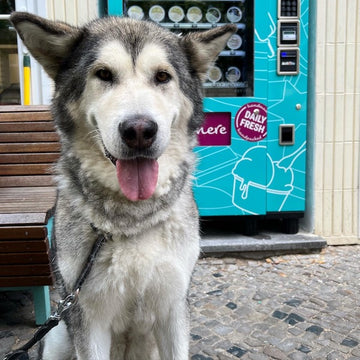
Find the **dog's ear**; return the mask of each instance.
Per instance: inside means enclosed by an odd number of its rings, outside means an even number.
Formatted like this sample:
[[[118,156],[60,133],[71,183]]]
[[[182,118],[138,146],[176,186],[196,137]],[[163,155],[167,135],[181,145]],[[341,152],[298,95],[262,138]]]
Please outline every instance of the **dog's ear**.
[[[210,67],[215,61],[219,54],[225,47],[228,40],[237,30],[237,26],[229,24],[206,31],[200,32],[191,32],[185,35],[181,40],[192,67],[198,74],[203,81],[207,72]]]
[[[58,72],[61,62],[68,56],[72,49],[73,44],[77,40],[81,33],[80,29],[62,22],[54,22],[26,12],[12,12],[10,19],[23,42],[32,55],[44,68],[51,78],[55,78]]]

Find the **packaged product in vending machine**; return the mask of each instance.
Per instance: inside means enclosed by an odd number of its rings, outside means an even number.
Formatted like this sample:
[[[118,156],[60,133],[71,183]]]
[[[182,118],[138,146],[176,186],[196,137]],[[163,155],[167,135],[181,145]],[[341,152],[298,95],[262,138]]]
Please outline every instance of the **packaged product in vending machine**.
[[[177,23],[181,22],[184,18],[185,16],[184,11],[182,8],[182,7],[176,5],[174,6],[173,6],[169,9],[168,14],[169,19],[175,23]]]
[[[201,21],[203,15],[201,10],[200,8],[196,6],[193,6],[188,9],[186,16],[189,21],[193,23],[197,23]]]
[[[149,18],[155,22],[159,22],[158,23],[164,20],[165,16],[165,11],[163,7],[159,5],[154,5],[150,8],[149,13]]]
[[[227,10],[227,16],[228,20],[232,23],[236,23],[240,21],[242,17],[242,12],[239,7],[233,6]]]

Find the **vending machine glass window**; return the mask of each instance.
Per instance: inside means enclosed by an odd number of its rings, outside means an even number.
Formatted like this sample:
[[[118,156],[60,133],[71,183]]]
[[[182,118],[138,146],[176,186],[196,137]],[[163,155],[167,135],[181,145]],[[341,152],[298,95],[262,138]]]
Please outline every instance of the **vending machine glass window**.
[[[9,20],[8,20],[10,12],[15,8],[14,1],[4,1],[0,2],[0,105],[16,105],[21,103],[20,94],[19,76],[18,57],[17,40],[16,33]]]
[[[177,1],[175,5],[172,0],[160,0],[155,3],[142,0],[124,0],[124,15],[137,19],[148,19],[158,23],[174,32],[184,34],[189,31],[199,31],[226,24],[232,23],[237,25],[238,31],[229,40],[225,49],[221,52],[217,61],[210,69],[204,85],[204,97],[240,97],[253,95],[253,35],[254,31],[253,8],[250,1]]]
[[[195,197],[201,217],[232,216],[245,215],[247,219],[259,216],[280,217],[283,223],[296,224],[290,231],[296,230],[299,218],[304,215],[305,203],[307,109],[309,14],[309,0],[271,0],[267,1],[241,0],[235,1],[199,0],[108,0],[108,13],[114,15],[123,15],[138,19],[148,19],[181,35],[189,31],[201,31],[225,24],[233,23],[237,25],[238,31],[229,40],[226,47],[219,55],[217,62],[209,70],[204,85],[204,121],[198,132],[198,145],[194,150],[199,161],[195,172],[193,186]],[[250,226],[252,232],[255,226]]]

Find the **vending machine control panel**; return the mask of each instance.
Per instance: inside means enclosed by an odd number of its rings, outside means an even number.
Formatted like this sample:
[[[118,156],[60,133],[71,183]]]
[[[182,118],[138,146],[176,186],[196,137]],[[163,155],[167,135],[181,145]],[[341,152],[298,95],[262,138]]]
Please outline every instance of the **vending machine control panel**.
[[[294,21],[290,20],[280,20],[278,23],[278,45],[279,47],[284,46],[299,46],[299,21],[297,20]]]
[[[277,75],[297,75],[299,72],[299,57],[300,35],[300,28],[299,30],[300,22],[299,20],[300,16],[300,0],[278,0],[278,12],[277,43],[278,47],[277,56]]]
[[[300,0],[278,0],[278,10],[279,18],[294,18],[298,19],[300,16]]]

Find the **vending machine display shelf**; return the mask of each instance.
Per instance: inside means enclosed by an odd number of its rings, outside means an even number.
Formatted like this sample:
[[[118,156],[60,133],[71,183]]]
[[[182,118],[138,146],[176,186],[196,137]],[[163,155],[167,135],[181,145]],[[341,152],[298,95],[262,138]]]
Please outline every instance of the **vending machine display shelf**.
[[[242,57],[246,56],[246,52],[244,51],[234,51],[224,50],[226,51],[222,51],[219,55],[220,56],[229,57],[231,56]]]
[[[213,28],[225,25],[230,23],[175,23],[171,22],[171,23],[167,22],[163,23],[161,21],[160,25],[166,28],[173,29],[173,30],[180,29],[185,29],[192,30],[199,29],[204,30]],[[244,30],[246,29],[246,25],[242,23],[236,23],[236,24],[239,30]]]
[[[183,1],[173,0],[157,0],[157,3],[173,3],[177,4]],[[230,2],[238,2],[245,3],[246,0],[222,0],[221,2],[227,3]],[[149,1],[147,0],[131,0],[128,2],[133,2],[135,1],[141,3],[149,3]],[[208,3],[209,2],[219,2],[219,0],[204,0]],[[200,2],[197,0],[191,0],[188,2],[195,2],[193,3]]]
[[[203,87],[206,88],[247,88],[248,84],[244,82],[236,82],[230,83],[232,82],[228,82],[222,81],[224,82],[217,82],[213,83],[211,82],[207,82],[203,83]]]

